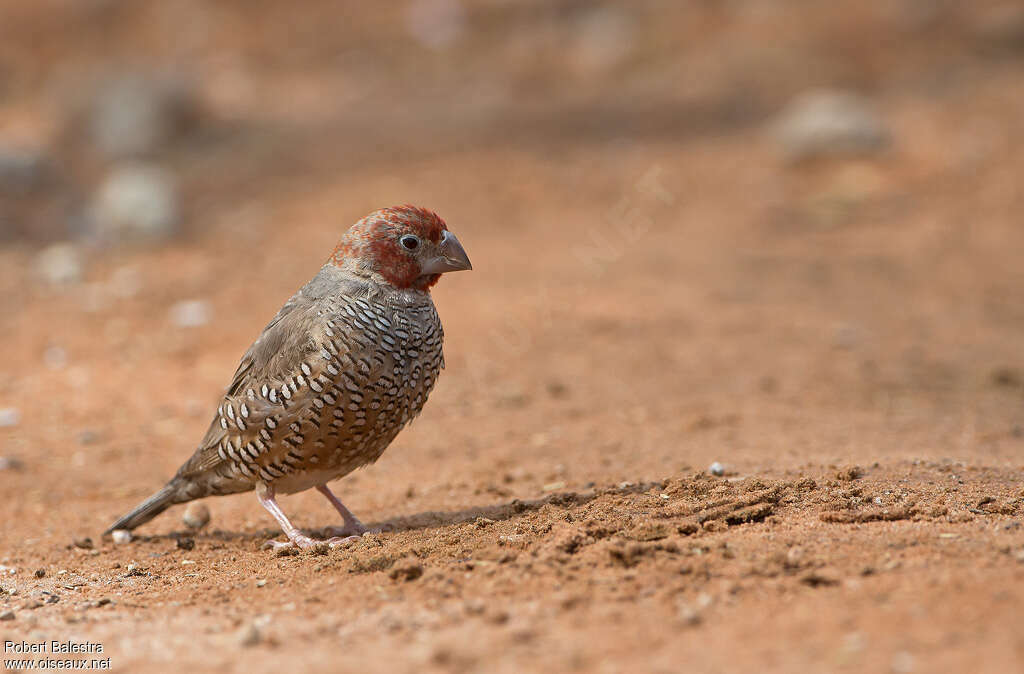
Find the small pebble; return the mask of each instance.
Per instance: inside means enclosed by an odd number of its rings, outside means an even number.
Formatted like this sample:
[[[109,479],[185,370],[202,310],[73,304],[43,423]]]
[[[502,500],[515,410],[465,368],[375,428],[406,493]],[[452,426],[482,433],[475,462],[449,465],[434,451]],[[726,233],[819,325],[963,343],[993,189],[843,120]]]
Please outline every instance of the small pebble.
[[[725,468],[723,464],[717,461],[716,461],[709,465],[708,471],[711,475],[719,477],[723,476],[725,473]]]
[[[15,619],[15,614],[12,610],[8,610],[0,614],[0,621],[11,621]]]
[[[68,358],[66,350],[62,346],[51,345],[44,350],[43,359],[44,363],[50,370],[61,370],[68,364]]]
[[[78,435],[78,442],[82,445],[88,445],[93,444],[98,441],[99,435],[96,431],[89,429],[83,429]]]
[[[9,427],[16,426],[20,421],[20,414],[18,408],[0,408],[0,427]]]
[[[82,549],[93,549],[93,542],[91,538],[87,537],[81,537],[79,538],[75,538],[73,542],[75,546]]]
[[[115,243],[125,241],[143,242],[165,240],[176,233],[180,219],[180,201],[175,179],[169,172],[155,165],[134,163],[128,163],[112,169],[97,191],[89,214],[94,236],[101,241]]]
[[[194,549],[195,545],[194,539],[189,537],[185,537],[176,539],[176,545],[177,549],[189,551]]]
[[[171,307],[171,319],[173,323],[179,327],[199,327],[209,323],[212,312],[209,303],[203,300],[187,300],[178,302]]]
[[[69,285],[78,283],[82,280],[83,272],[83,264],[79,250],[71,243],[57,243],[46,248],[39,253],[35,260],[35,270],[38,277],[43,281],[52,285]]]
[[[211,518],[209,509],[204,503],[198,502],[193,502],[188,505],[185,511],[182,518],[184,524],[191,529],[200,529],[207,525]]]
[[[0,471],[5,470],[19,470],[23,468],[22,462],[16,458],[0,456]]]
[[[46,576],[46,570],[42,568],[38,568],[34,573],[35,577],[38,578],[42,578]]]
[[[261,640],[261,635],[256,625],[250,622],[248,625],[242,627],[238,632],[236,637],[239,644],[244,647],[250,647],[259,644]]]
[[[132,533],[125,529],[118,529],[111,532],[112,539],[115,544],[126,544],[132,541]]]
[[[406,582],[415,580],[421,577],[424,571],[422,564],[415,560],[406,558],[398,560],[389,571],[389,575],[392,579]]]
[[[775,127],[775,136],[786,154],[792,161],[827,156],[837,157],[865,155],[879,152],[891,142],[891,136],[882,119],[873,109],[870,101],[852,92],[837,90],[812,90],[799,95],[781,112]]]

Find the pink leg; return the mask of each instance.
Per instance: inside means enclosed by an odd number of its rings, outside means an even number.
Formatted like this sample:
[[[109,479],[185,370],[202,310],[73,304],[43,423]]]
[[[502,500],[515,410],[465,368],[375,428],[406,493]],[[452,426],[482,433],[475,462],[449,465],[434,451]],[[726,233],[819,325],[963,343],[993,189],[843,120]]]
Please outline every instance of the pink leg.
[[[327,498],[343,518],[344,525],[342,528],[330,527],[326,530],[330,535],[337,536],[360,536],[369,530],[362,524],[333,493],[324,483],[315,488]]]
[[[268,541],[264,544],[264,548],[272,548],[275,552],[284,549],[295,547],[303,550],[317,547],[319,545],[326,545],[330,547],[338,547],[353,540],[357,540],[358,537],[351,537],[347,538],[333,537],[325,541],[319,541],[303,534],[291,523],[276,501],[273,486],[262,483],[258,483],[256,491],[258,500],[263,507],[271,514],[281,527],[283,532],[288,538],[288,542]]]

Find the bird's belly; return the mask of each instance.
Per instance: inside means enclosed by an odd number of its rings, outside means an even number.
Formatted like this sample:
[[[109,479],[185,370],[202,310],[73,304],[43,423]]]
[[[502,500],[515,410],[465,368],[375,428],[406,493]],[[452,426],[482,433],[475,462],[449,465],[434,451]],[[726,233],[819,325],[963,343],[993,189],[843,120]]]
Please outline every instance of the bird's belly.
[[[225,408],[229,419],[221,419],[223,427],[238,426],[243,431],[253,422],[264,425],[257,438],[247,443],[237,442],[247,454],[256,451],[249,473],[283,493],[295,493],[340,477],[361,466],[375,462],[404,426],[420,412],[443,365],[441,328],[431,304],[429,320],[412,320],[399,313],[387,313],[360,300],[355,301],[361,312],[337,313],[327,322],[315,356],[302,363],[292,375],[274,383],[273,389],[265,386],[249,392],[251,408]],[[242,451],[233,445],[224,447],[225,456]],[[390,333],[381,329],[391,325]],[[369,324],[370,318],[381,324]]]
[[[289,494],[294,494],[331,481],[340,477],[349,471],[333,469],[324,469],[320,470],[306,470],[289,474],[273,481],[273,487],[278,493]]]

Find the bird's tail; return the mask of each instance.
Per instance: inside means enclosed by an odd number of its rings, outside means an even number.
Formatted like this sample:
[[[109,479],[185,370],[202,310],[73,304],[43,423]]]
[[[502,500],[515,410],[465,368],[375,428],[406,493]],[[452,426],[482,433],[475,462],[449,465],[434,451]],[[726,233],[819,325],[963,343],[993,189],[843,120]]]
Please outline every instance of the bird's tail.
[[[132,530],[154,518],[173,505],[187,501],[192,499],[182,493],[176,479],[171,481],[160,490],[138,505],[128,513],[120,518],[105,531],[104,535],[110,534],[112,531],[120,529]]]

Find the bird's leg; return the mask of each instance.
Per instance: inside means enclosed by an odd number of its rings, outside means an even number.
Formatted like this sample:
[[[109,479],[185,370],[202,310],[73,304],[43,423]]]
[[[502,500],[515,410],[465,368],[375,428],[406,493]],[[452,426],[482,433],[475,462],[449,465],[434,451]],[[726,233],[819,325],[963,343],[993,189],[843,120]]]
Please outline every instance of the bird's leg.
[[[343,518],[344,526],[340,528],[336,527],[328,527],[325,532],[329,536],[350,537],[356,538],[367,532],[368,528],[360,522],[325,484],[320,484],[316,488],[319,492],[325,496]]]
[[[261,505],[271,514],[281,527],[283,532],[288,538],[288,542],[282,542],[271,540],[264,543],[264,548],[270,548],[277,552],[281,550],[294,547],[305,550],[325,544],[332,548],[348,543],[351,539],[336,537],[324,541],[320,541],[305,535],[291,523],[276,501],[273,486],[259,481],[256,488],[257,497]]]

